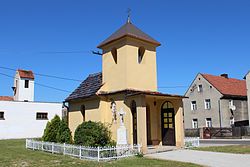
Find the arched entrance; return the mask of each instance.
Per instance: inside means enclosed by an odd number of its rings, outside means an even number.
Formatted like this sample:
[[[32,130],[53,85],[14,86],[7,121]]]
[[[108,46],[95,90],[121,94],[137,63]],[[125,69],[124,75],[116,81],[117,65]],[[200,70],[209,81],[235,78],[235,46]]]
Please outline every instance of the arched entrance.
[[[176,145],[175,136],[175,113],[174,108],[171,102],[166,102],[162,105],[161,112],[161,116],[162,134],[162,145],[169,145],[174,146]]]
[[[133,100],[131,103],[131,107],[132,121],[132,126],[133,128],[132,127],[133,131],[133,144],[137,144],[137,109],[136,102]]]

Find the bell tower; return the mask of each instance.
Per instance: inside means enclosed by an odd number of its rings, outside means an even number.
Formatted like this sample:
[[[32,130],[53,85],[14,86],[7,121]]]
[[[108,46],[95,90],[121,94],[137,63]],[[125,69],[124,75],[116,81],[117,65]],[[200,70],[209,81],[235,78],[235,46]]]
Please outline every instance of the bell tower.
[[[103,86],[100,91],[115,91],[127,89],[144,90],[157,91],[157,75],[156,52],[156,48],[161,44],[131,23],[129,18],[126,23],[119,29],[109,37],[96,47],[100,48],[103,52],[102,59]]]

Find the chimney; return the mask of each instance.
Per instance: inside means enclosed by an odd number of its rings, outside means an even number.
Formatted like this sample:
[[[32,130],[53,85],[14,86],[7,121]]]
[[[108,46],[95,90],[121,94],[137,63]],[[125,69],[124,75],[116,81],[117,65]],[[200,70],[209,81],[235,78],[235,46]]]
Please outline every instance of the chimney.
[[[221,74],[220,76],[228,79],[228,74],[224,73],[225,74]]]

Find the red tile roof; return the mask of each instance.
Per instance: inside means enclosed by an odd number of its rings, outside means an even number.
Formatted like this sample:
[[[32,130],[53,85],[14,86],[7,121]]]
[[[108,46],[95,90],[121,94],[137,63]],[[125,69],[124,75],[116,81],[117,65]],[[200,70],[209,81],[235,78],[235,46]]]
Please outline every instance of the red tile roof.
[[[23,78],[34,79],[34,75],[32,71],[30,71],[18,69],[18,72],[21,78]]]
[[[207,81],[221,93],[224,95],[237,96],[247,96],[246,80],[242,80],[231,78],[227,78],[220,76],[216,76],[208,74],[201,74]]]
[[[0,101],[13,101],[14,100],[13,97],[9,96],[0,96]]]

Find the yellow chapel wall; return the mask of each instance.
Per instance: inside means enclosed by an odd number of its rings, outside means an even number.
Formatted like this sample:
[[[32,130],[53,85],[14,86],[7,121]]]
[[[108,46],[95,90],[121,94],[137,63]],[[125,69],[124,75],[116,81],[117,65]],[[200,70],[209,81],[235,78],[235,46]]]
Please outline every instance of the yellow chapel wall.
[[[68,125],[72,133],[72,136],[74,136],[75,131],[79,124],[80,125],[83,121],[83,117],[81,111],[81,106],[84,105],[85,107],[85,121],[89,121],[89,120],[98,122],[99,121],[103,121],[101,120],[103,112],[102,114],[101,110],[105,107],[105,103],[104,103],[97,98],[96,99],[92,99],[85,101],[84,100],[77,102],[70,102],[70,106],[68,116]]]

